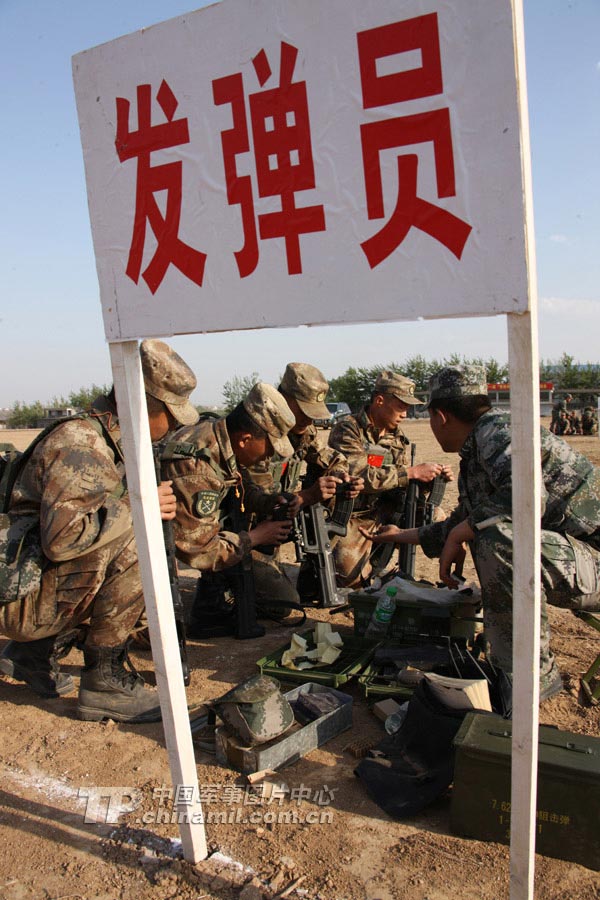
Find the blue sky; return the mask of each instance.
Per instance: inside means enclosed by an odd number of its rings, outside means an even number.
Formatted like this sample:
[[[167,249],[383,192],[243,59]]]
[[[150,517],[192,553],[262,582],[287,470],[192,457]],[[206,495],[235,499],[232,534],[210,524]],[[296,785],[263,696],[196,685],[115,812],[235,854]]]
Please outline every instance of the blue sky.
[[[0,76],[3,84],[2,215],[0,223],[0,407],[18,401],[46,400],[86,385],[111,381],[109,357],[104,337],[87,207],[82,156],[71,74],[72,54],[151,24],[188,12],[194,3],[153,0],[0,0]],[[540,314],[540,356],[555,360],[565,351],[582,361],[600,361],[600,168],[597,161],[600,144],[600,0],[524,0]],[[173,338],[172,343],[197,372],[199,385],[194,398],[199,403],[219,403],[223,382],[236,374],[244,376],[256,370],[264,380],[276,381],[290,359],[312,362],[332,378],[349,367],[401,361],[416,354],[437,358],[455,352],[507,360],[506,323],[502,318],[264,331]]]

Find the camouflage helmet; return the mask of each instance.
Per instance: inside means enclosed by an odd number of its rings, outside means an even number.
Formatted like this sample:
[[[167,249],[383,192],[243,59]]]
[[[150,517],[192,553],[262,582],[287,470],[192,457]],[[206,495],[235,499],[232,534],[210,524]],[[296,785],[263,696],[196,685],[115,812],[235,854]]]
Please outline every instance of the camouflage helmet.
[[[278,737],[290,728],[294,720],[293,710],[285,697],[281,694],[278,682],[274,679],[263,675],[255,675],[241,683],[210,704],[227,728],[247,746],[252,746],[266,742]]]
[[[160,340],[150,339],[142,341],[140,348],[140,354],[146,393],[164,403],[167,408],[181,425],[193,425],[198,421],[199,415],[196,409],[189,401],[189,396],[196,386],[197,380],[192,370],[170,346]]]
[[[415,397],[414,393],[415,387],[415,383],[411,380],[400,374],[389,370],[383,370],[377,377],[374,387],[374,392],[382,394],[390,394],[398,399],[402,402],[408,405],[421,405],[424,402]]]
[[[303,413],[313,419],[319,418],[328,419],[330,414],[324,402],[329,386],[320,370],[310,364],[293,362],[288,364],[281,381],[279,388],[281,392],[295,399]]]
[[[465,365],[446,367],[433,374],[429,381],[429,388],[430,392],[429,403],[435,400],[450,399],[457,399],[467,396],[488,396],[487,377],[485,367],[477,365]]]
[[[295,418],[283,396],[271,385],[260,382],[254,385],[243,401],[243,407],[255,424],[267,434],[274,449],[281,457],[291,457],[295,451],[286,435],[295,424]]]

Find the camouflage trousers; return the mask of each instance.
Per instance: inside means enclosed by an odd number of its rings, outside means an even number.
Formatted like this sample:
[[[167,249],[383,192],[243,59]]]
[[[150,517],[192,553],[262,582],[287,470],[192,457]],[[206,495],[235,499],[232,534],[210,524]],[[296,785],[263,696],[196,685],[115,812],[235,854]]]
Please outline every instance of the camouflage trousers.
[[[373,543],[362,535],[359,530],[359,526],[363,527],[369,531],[386,522],[387,518],[374,510],[367,510],[351,516],[347,528],[347,535],[337,538],[333,550],[333,555],[336,573],[336,581],[340,587],[361,588],[368,582],[372,572],[370,558],[376,547]],[[397,550],[394,550],[389,564],[386,569],[393,565],[397,559]]]
[[[268,607],[270,599],[276,608],[277,601],[299,603],[299,596],[292,582],[283,569],[279,561],[279,556],[277,552],[272,556],[253,551],[252,556],[256,598],[264,607]]]
[[[541,530],[541,587],[540,675],[542,680],[552,669],[553,658],[550,648],[550,634],[547,615],[547,603],[569,609],[600,610],[600,552],[584,542],[556,532]],[[508,673],[512,673],[512,631],[513,621],[512,598],[513,571],[512,558],[513,531],[511,522],[500,522],[477,532],[471,548],[482,591],[485,636],[491,662]]]
[[[43,574],[40,590],[14,602],[0,605],[0,633],[16,641],[32,641],[59,634],[84,622],[90,622],[87,643],[94,646],[116,646],[125,642],[130,635],[143,607],[144,603],[133,529],[130,529],[118,538],[97,550],[73,560],[50,564]]]

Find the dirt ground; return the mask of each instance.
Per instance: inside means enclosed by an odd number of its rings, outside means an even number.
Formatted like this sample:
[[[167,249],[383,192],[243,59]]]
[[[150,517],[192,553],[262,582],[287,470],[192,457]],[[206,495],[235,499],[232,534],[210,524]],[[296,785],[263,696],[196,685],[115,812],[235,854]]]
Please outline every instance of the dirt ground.
[[[375,741],[383,735],[383,726],[370,711],[355,681],[343,687],[353,698],[353,728],[282,771],[281,775],[292,792],[281,804],[249,805],[244,778],[197,747],[198,779],[203,788],[210,858],[194,867],[178,859],[178,826],[170,824],[170,777],[161,724],[130,726],[80,722],[76,717],[76,693],[56,700],[40,700],[22,685],[3,677],[0,681],[1,770],[0,807],[0,897],[4,900],[92,900],[241,897],[245,900],[282,896],[321,900],[503,900],[509,896],[508,849],[502,845],[458,838],[450,830],[450,799],[448,795],[414,819],[396,823],[371,802],[353,771],[357,761],[345,748],[359,737]],[[554,650],[564,678],[565,690],[541,706],[541,722],[583,734],[600,735],[600,709],[579,704],[579,678],[599,650],[598,634],[579,622],[571,613],[550,608]],[[216,696],[256,670],[256,659],[287,641],[294,628],[268,623],[266,637],[253,641],[215,640],[189,643],[193,674],[187,702],[197,705]],[[540,900],[591,900],[600,898],[600,873],[571,863],[539,856],[536,860],[536,897]],[[138,790],[139,805],[114,824],[86,822],[80,790],[118,786]],[[442,458],[425,421],[411,421],[405,430],[417,444],[417,461]],[[333,621],[342,633],[352,634],[352,615],[313,610],[308,618]],[[567,440],[600,465],[599,439],[576,437]],[[137,651],[133,661],[150,684],[154,680],[151,654]],[[417,576],[435,580],[437,568],[418,551]],[[74,649],[63,665],[77,680],[83,657]],[[181,577],[188,596],[196,578],[188,569]],[[15,432],[22,447],[33,433]],[[451,507],[456,488],[449,489],[446,506]],[[14,440],[8,432],[1,433],[1,441]],[[456,472],[458,459],[446,457]],[[282,811],[289,820],[272,821]]]

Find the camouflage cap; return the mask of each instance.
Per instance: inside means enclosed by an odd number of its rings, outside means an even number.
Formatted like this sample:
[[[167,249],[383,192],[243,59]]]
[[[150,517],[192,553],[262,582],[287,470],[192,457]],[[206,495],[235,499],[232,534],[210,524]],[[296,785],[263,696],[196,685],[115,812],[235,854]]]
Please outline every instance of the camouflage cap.
[[[303,413],[313,419],[318,418],[329,419],[330,413],[324,402],[329,386],[320,370],[310,364],[293,362],[288,364],[282,378],[279,390],[295,399]]]
[[[423,402],[414,396],[415,383],[411,380],[395,372],[388,370],[384,370],[378,375],[374,387],[374,391],[383,394],[390,394],[408,405],[422,405]]]
[[[271,385],[260,382],[254,385],[243,401],[243,405],[247,413],[258,426],[266,432],[274,449],[281,456],[286,457],[293,456],[294,450],[286,435],[295,424],[295,418],[283,396]]]
[[[456,399],[466,396],[487,396],[488,392],[486,367],[475,365],[458,365],[441,369],[432,375],[429,381],[430,396],[429,401],[445,399]]]
[[[195,425],[199,417],[197,410],[188,400],[197,383],[194,373],[178,354],[167,344],[159,340],[149,339],[141,342],[140,353],[146,393],[163,402],[167,408],[181,425]]]

